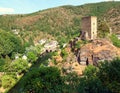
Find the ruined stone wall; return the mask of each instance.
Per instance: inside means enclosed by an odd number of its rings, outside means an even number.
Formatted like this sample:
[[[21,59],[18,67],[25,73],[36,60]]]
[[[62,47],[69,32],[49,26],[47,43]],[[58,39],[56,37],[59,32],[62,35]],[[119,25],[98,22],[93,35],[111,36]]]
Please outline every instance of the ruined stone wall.
[[[114,46],[109,40],[105,39],[98,39],[94,40],[90,43],[87,44],[80,48],[80,54],[79,52],[80,60],[80,64],[85,64],[83,65],[87,64],[85,65],[90,64],[97,65],[98,63],[98,62],[107,60],[109,61],[114,59],[115,58],[120,56],[120,49]]]
[[[83,35],[83,37],[82,35],[83,39],[96,39],[97,37],[97,17],[93,16],[88,16],[90,17],[84,17],[82,18],[81,27]]]
[[[90,39],[91,37],[90,38],[91,34],[91,17],[83,17],[82,20],[81,24],[82,22],[81,26],[82,32],[84,32],[88,34],[88,38]],[[83,37],[86,38],[87,38],[87,37]]]

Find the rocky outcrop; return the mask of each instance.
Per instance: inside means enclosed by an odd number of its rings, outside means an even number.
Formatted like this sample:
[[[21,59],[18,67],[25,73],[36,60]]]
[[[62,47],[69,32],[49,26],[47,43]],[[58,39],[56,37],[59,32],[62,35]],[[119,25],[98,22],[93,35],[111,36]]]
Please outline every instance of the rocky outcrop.
[[[53,59],[56,60],[56,64],[53,63],[55,62],[52,62],[52,59],[49,63],[49,66],[56,66],[60,68],[61,69],[62,69],[63,74],[67,74],[72,72],[76,72],[78,75],[82,75],[83,71],[84,71],[88,64],[95,65],[97,66],[98,62],[106,60],[113,60],[114,58],[119,56],[120,54],[120,49],[114,46],[109,40],[103,39],[98,39],[94,40],[89,43],[85,44],[80,48],[76,49],[73,42],[76,42],[80,40],[75,40],[71,41],[71,45],[65,48],[65,50],[68,54],[66,58],[62,58],[61,53],[61,51],[59,51],[57,56],[53,56]],[[74,51],[71,51],[72,50]]]
[[[114,58],[119,56],[120,54],[120,49],[116,48],[109,40],[103,39],[96,39],[98,40],[93,40],[92,42],[87,44],[82,47],[81,46],[80,52],[78,52],[79,57],[80,61],[79,60],[80,64],[89,65],[87,64],[97,65],[99,61],[109,60],[107,61],[111,60],[115,59]]]

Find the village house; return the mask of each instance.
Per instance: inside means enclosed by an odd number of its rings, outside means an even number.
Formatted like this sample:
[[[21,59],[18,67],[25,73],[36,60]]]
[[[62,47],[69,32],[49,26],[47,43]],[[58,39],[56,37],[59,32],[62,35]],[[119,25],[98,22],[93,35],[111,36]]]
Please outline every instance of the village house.
[[[39,39],[39,43],[42,45],[45,44],[47,40],[46,39],[42,39],[40,41]]]
[[[45,50],[50,51],[55,51],[58,46],[58,42],[56,41],[50,41],[50,42],[45,44],[44,47]]]
[[[120,41],[120,35],[116,35],[118,38]]]

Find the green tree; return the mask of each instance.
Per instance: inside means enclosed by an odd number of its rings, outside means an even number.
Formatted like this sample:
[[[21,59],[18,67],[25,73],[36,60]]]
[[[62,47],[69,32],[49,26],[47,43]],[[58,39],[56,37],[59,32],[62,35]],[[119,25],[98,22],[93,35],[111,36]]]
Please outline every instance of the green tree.
[[[99,37],[104,38],[110,33],[109,27],[106,21],[100,21],[98,25],[98,33]]]
[[[28,61],[33,62],[34,62],[38,59],[37,55],[33,52],[29,52],[27,53]]]
[[[0,51],[1,51],[1,55],[7,55],[9,54],[13,51],[14,47],[13,49],[14,43],[12,42],[10,42],[9,37],[7,39],[6,36],[2,37],[4,36],[0,36],[1,37],[0,40],[0,46],[1,50]]]
[[[96,72],[97,74],[97,68],[91,65],[89,65],[85,70],[83,74],[83,76],[80,80],[80,83],[78,87],[78,92],[81,93],[109,93],[103,85],[101,81],[97,75]]]
[[[100,70],[99,70],[98,74],[97,74],[101,81],[102,81],[103,85],[107,87],[108,89],[114,93],[120,93],[120,58],[119,60],[118,58],[114,60],[109,62],[107,61],[103,62],[99,67]]]
[[[26,75],[26,76],[23,81],[23,88],[24,86],[23,91],[25,92],[30,91],[28,92],[43,93],[62,93],[64,83],[62,77],[60,75],[60,70],[59,70],[55,67],[39,67],[41,68],[33,69]]]
[[[20,39],[9,32],[3,31],[5,30],[0,30],[0,55],[4,56],[8,55],[11,56],[12,52],[21,52],[21,50],[23,50],[22,44]]]
[[[13,62],[9,65],[11,66],[8,66],[9,71],[12,72],[18,72],[16,73],[20,74],[28,70],[28,64],[27,60],[26,60],[19,58],[17,59]]]
[[[1,58],[0,61],[0,72],[3,72],[4,70],[5,60]]]
[[[65,93],[77,93],[77,87],[78,87],[80,82],[80,78],[79,75],[75,74],[77,73],[71,72],[73,73],[70,73],[65,76],[64,77],[65,86],[64,86],[65,88],[64,92],[65,90]]]
[[[15,76],[15,75],[10,74],[6,74],[2,76],[1,80],[1,84],[3,88],[7,89],[11,88],[15,85],[17,80]]]
[[[114,34],[113,33],[110,37],[111,40],[113,44],[114,45],[118,47],[120,47],[120,41],[116,35]]]

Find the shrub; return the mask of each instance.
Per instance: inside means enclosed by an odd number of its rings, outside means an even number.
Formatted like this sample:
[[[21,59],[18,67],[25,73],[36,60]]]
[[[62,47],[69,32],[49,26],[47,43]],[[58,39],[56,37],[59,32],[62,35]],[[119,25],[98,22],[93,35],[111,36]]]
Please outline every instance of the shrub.
[[[68,54],[66,50],[64,49],[62,49],[61,54],[62,57],[65,58],[66,58]]]

